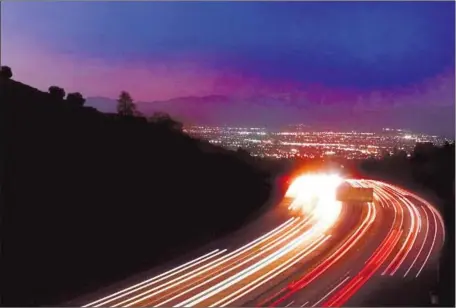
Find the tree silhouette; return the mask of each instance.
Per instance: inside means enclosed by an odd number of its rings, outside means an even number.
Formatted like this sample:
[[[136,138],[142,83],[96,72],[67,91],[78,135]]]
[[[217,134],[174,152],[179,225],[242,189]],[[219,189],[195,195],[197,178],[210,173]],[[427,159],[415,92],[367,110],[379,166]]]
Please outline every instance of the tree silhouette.
[[[81,93],[77,92],[73,93],[69,93],[67,96],[66,100],[70,103],[74,105],[81,106],[83,106],[85,102],[85,100],[82,95]]]
[[[61,100],[63,100],[65,96],[65,91],[64,89],[57,86],[50,86],[48,90],[51,95],[54,99]]]
[[[7,79],[11,79],[13,75],[12,70],[10,67],[6,66],[1,66],[0,70],[0,74],[1,78]]]
[[[166,128],[169,129],[177,131],[182,131],[183,129],[183,124],[171,118],[169,114],[162,112],[155,112],[152,117],[149,118],[149,122],[154,123],[161,126]]]
[[[117,109],[118,114],[124,116],[132,116],[136,115],[136,106],[134,103],[132,98],[128,92],[124,91],[122,91],[119,96],[118,100]]]

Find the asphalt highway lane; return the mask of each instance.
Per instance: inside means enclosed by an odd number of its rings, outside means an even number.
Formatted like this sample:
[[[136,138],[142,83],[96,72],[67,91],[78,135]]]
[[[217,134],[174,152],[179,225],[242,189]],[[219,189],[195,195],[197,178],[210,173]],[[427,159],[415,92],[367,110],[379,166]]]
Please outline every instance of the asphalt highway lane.
[[[351,298],[379,279],[413,279],[419,276],[425,267],[436,260],[444,239],[443,221],[439,213],[429,203],[411,193],[386,183],[368,180],[350,180],[351,185],[374,188],[375,202],[362,204],[344,204],[325,216],[323,212],[333,210],[322,203],[314,205],[304,216],[291,211],[295,215],[271,231],[231,249],[219,248],[146,280],[113,293],[98,297],[89,302],[83,303],[84,307],[120,307],[165,306],[190,307],[259,306],[301,307],[310,306],[337,306],[350,305]],[[335,218],[327,221],[326,216]],[[291,203],[288,198],[284,203]]]

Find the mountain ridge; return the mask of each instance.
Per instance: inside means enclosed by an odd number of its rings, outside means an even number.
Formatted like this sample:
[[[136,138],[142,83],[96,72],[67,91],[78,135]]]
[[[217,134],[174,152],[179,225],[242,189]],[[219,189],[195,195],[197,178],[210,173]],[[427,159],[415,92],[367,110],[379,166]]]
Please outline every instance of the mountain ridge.
[[[241,125],[280,126],[286,124],[293,124],[304,123],[314,126],[316,130],[320,127],[329,127],[333,129],[355,129],[376,130],[386,127],[394,127],[410,129],[414,131],[439,135],[454,139],[455,107],[451,105],[433,106],[398,106],[392,107],[384,106],[364,107],[341,105],[312,105],[308,103],[299,104],[291,104],[285,101],[263,97],[254,97],[246,99],[230,97],[221,95],[210,95],[208,96],[195,96],[179,97],[163,101],[143,102],[136,102],[138,109],[147,116],[159,111],[168,113],[173,117],[187,124],[216,125]],[[97,109],[102,112],[116,112],[116,100],[104,97],[89,97],[86,104]],[[434,123],[443,123],[438,128]]]

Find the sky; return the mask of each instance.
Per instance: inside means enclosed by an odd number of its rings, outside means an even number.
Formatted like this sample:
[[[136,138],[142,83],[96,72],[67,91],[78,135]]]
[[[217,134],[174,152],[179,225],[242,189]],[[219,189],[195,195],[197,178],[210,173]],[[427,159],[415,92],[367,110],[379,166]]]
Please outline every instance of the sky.
[[[312,106],[336,106],[351,109],[373,109],[392,110],[399,107],[455,106],[455,2],[195,2],[18,2],[2,2],[1,62],[13,68],[14,78],[44,90],[51,85],[59,85],[69,92],[78,91],[87,97],[93,96],[116,97],[121,90],[128,90],[136,100],[150,102],[188,96],[224,95],[242,100],[260,97],[277,103]],[[446,126],[454,128],[454,121]]]

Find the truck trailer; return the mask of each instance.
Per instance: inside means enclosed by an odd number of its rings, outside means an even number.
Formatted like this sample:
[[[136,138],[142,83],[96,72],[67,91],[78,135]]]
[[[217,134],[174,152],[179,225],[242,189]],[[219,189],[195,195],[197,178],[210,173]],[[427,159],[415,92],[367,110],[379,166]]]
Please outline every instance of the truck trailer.
[[[362,203],[369,202],[373,202],[374,200],[373,192],[373,188],[356,187],[351,186],[349,183],[345,182],[338,187],[336,194],[336,199],[341,202]]]

